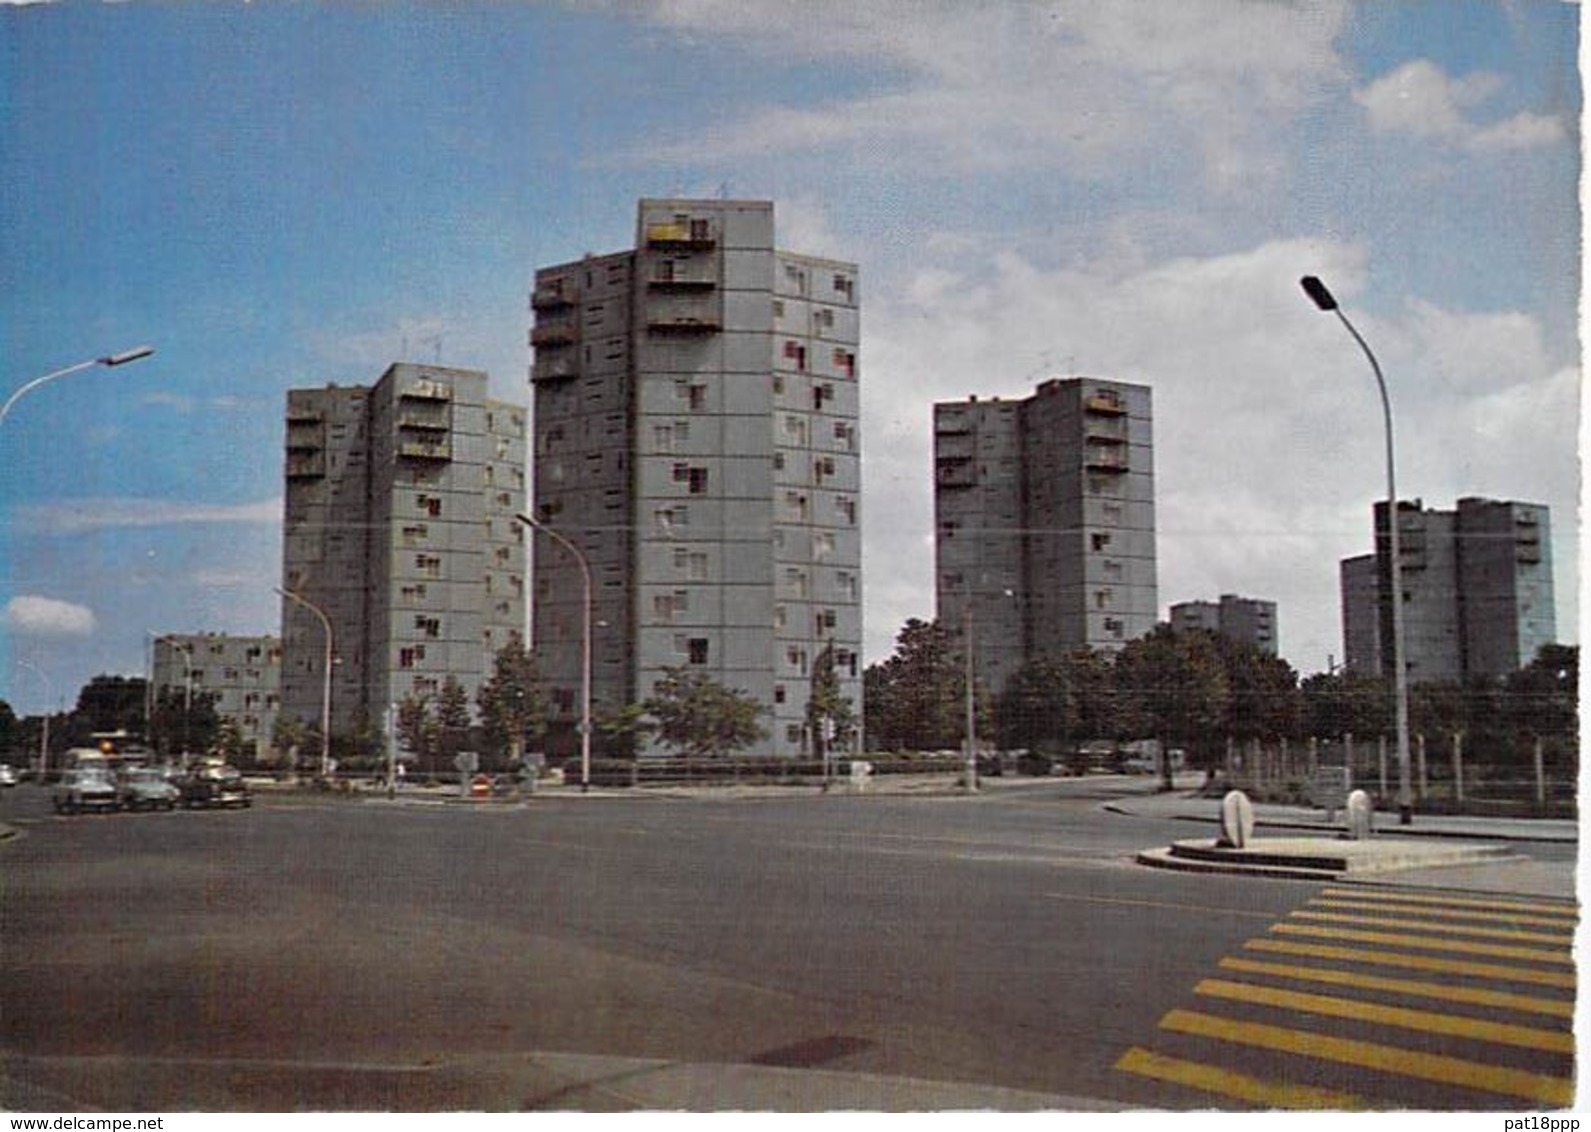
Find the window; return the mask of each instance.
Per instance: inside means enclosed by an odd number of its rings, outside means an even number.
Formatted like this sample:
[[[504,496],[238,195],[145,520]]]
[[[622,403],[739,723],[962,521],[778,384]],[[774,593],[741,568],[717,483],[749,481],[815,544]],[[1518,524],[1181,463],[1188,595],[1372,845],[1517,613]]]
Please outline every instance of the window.
[[[833,385],[821,384],[813,387],[813,403],[815,411],[821,411],[826,401],[832,401],[834,394]]]
[[[780,319],[784,317],[785,313],[785,303],[778,298],[773,301],[773,314],[776,319]]]
[[[774,702],[777,704],[782,704],[786,702],[786,691],[784,685],[780,684],[775,686],[774,691]]]
[[[827,560],[833,553],[836,545],[834,533],[830,531],[818,531],[813,534],[813,557],[815,561],[821,562]]]
[[[802,676],[807,674],[807,655],[805,649],[797,646],[792,646],[787,649],[787,664]]]
[[[783,375],[775,373],[772,377],[772,390],[775,395],[782,395],[785,391],[785,381]]]
[[[836,612],[831,609],[818,610],[815,620],[815,627],[820,636],[824,631],[831,631],[835,629],[837,622]]]
[[[820,481],[826,477],[835,475],[835,463],[831,457],[824,456],[814,460],[814,471],[816,478]]]
[[[708,486],[708,468],[693,467],[688,470],[688,490],[690,494],[697,495],[707,494]]]
[[[438,556],[420,554],[415,557],[415,568],[425,576],[435,578],[441,576],[442,560]]]
[[[440,619],[421,615],[415,617],[415,628],[431,639],[440,637]]]
[[[787,610],[784,604],[780,603],[775,605],[774,610],[774,624],[776,629],[782,629],[786,627],[787,621]]]
[[[787,569],[785,575],[786,584],[795,597],[804,598],[808,597],[808,577],[806,571],[793,567]]]
[[[856,521],[856,501],[852,497],[842,496],[837,499],[836,506],[843,519],[849,524],[854,525]]]
[[[836,582],[841,594],[845,599],[855,601],[857,594],[857,581],[855,575],[843,571],[836,574]]]
[[[833,277],[833,289],[837,292],[844,295],[849,299],[853,294],[853,281],[848,277],[841,274],[835,274]]]
[[[800,370],[806,370],[806,346],[794,341],[788,340],[784,343],[783,352],[783,358],[793,363],[793,368]]]
[[[688,663],[695,665],[704,665],[708,663],[709,653],[709,641],[705,638],[691,638],[688,643]]]
[[[831,328],[834,324],[834,313],[832,309],[824,308],[820,308],[814,312],[814,325],[818,327]]]
[[[836,348],[833,353],[833,365],[848,377],[855,378],[855,354],[840,348]]]
[[[425,648],[422,644],[411,647],[401,648],[399,654],[399,666],[403,669],[412,669],[425,659]]]
[[[1091,549],[1096,552],[1104,550],[1111,543],[1111,537],[1109,533],[1105,532],[1095,532],[1090,535]]]
[[[773,461],[773,468],[777,471],[782,471],[785,467],[785,459],[783,451],[774,452]]]

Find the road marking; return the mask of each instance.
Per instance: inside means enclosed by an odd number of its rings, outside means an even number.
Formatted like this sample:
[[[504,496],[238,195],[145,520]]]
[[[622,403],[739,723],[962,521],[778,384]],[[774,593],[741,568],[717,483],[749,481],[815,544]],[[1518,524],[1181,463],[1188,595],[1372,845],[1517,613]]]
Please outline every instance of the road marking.
[[[1195,986],[1193,993],[1235,1001],[1274,1007],[1297,1012],[1368,1022],[1397,1028],[1459,1037],[1556,1053],[1573,1054],[1575,1046],[1572,1034],[1467,1017],[1294,991],[1274,987],[1207,978]]]
[[[1560,917],[1455,909],[1409,903],[1391,903],[1342,899],[1323,899],[1312,900],[1309,906],[1340,909],[1408,913],[1431,917],[1521,924],[1550,927],[1572,927],[1573,923]]]
[[[1366,1041],[1347,1039],[1265,1024],[1231,1020],[1180,1009],[1169,1012],[1159,1023],[1162,1029],[1410,1077],[1520,1097],[1556,1107],[1567,1107],[1573,1103],[1574,1084],[1572,1080]]]
[[[1578,906],[1568,902],[1526,901],[1503,899],[1475,899],[1421,894],[1402,891],[1383,891],[1367,888],[1327,888],[1322,891],[1321,896],[1350,897],[1356,899],[1383,901],[1396,901],[1457,907],[1483,908],[1488,910],[1536,912],[1573,919],[1578,919]]]
[[[1262,974],[1295,980],[1382,991],[1571,1019],[1574,1013],[1574,1002],[1542,998],[1476,987],[1391,978],[1335,969],[1272,963],[1235,957],[1224,957],[1218,964],[1223,969],[1253,974]]]
[[[1574,990],[1577,983],[1576,974],[1432,956],[1303,943],[1286,940],[1260,938],[1247,941],[1243,946],[1250,949],[1306,957],[1361,962],[1441,973],[1505,980]]]
[[[1441,951],[1451,951],[1573,966],[1574,959],[1570,948],[1546,949],[1502,945],[1405,934],[1319,926],[1308,924],[1280,923],[1272,926],[1271,931],[1276,933],[1418,948]]]
[[[1250,1102],[1269,1108],[1290,1109],[1356,1110],[1365,1108],[1364,1102],[1350,1094],[1306,1086],[1270,1082],[1232,1071],[1169,1057],[1138,1047],[1132,1047],[1113,1065],[1116,1070],[1182,1085],[1206,1092]]]
[[[1333,923],[1368,925],[1449,934],[1460,934],[1530,943],[1554,944],[1568,946],[1573,944],[1573,933],[1550,933],[1511,929],[1481,925],[1453,924],[1424,920],[1362,915],[1349,913],[1298,910],[1290,915],[1294,919]]]
[[[1139,899],[1104,897],[1058,893],[1047,893],[1046,898],[1059,901],[1170,909],[1180,911],[1202,912],[1262,919],[1273,921],[1277,918],[1275,913],[1244,909]]]

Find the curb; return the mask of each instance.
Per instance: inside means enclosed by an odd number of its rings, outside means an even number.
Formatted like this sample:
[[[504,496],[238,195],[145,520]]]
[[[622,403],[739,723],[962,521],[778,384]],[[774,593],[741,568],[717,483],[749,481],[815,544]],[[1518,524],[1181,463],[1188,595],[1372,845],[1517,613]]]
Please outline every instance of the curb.
[[[1578,836],[1557,836],[1527,832],[1489,831],[1470,831],[1399,825],[1390,828],[1375,826],[1374,833],[1417,837],[1504,841],[1549,844],[1578,844]],[[1107,802],[1100,807],[1103,811],[1130,817],[1162,817],[1168,820],[1219,824],[1219,816],[1184,813],[1160,815],[1146,814],[1139,809],[1132,809],[1115,802]],[[1255,828],[1287,829],[1318,833],[1343,833],[1343,827],[1281,818],[1256,817]]]

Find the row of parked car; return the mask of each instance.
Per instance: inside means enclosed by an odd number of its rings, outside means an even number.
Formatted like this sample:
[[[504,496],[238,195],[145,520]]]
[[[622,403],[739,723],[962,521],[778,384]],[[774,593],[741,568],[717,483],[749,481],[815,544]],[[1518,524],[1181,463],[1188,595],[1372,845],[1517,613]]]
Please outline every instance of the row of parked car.
[[[152,766],[112,767],[98,764],[82,765],[64,771],[51,796],[56,811],[63,814],[91,811],[172,810],[176,808],[249,807],[252,801],[249,789],[239,770],[229,766],[207,762],[183,772]]]

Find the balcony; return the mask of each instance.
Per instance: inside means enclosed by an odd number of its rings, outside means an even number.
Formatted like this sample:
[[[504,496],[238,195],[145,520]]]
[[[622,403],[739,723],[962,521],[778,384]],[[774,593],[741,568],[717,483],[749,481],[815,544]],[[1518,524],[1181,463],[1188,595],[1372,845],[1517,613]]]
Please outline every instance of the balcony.
[[[570,380],[577,376],[580,370],[574,359],[566,356],[547,359],[538,356],[531,370],[531,383],[536,384],[550,384]]]
[[[1127,412],[1126,404],[1120,396],[1111,392],[1100,391],[1095,393],[1087,398],[1084,403],[1084,408],[1087,413],[1110,416],[1124,416]]]
[[[536,288],[532,293],[531,306],[534,311],[553,311],[567,309],[574,305],[578,297],[578,291],[572,287],[567,287],[561,282]]]
[[[548,325],[538,325],[532,329],[530,340],[532,346],[543,348],[571,346],[578,341],[578,331],[576,326],[570,323],[555,323]]]
[[[681,314],[662,314],[649,316],[647,326],[650,333],[674,336],[697,336],[717,333],[722,330],[721,320],[711,315],[704,316]]]
[[[325,446],[324,432],[318,428],[304,429],[297,429],[289,427],[286,438],[285,448],[289,453],[298,452],[314,452],[323,450]]]
[[[941,488],[951,489],[970,488],[977,485],[976,471],[971,461],[955,459],[949,460],[942,459],[936,462],[936,482]]]
[[[285,466],[287,479],[304,479],[325,477],[326,471],[325,454],[317,452],[310,454],[289,454]]]
[[[442,382],[427,380],[420,380],[400,390],[400,397],[406,399],[450,402],[453,398],[453,391],[450,385]]]
[[[401,441],[397,446],[397,455],[401,459],[447,462],[451,460],[451,446],[447,442],[421,441]]]
[[[1093,473],[1103,473],[1115,475],[1124,474],[1129,471],[1128,461],[1124,453],[1108,450],[1091,452],[1085,456],[1085,469]]]
[[[286,419],[289,426],[297,425],[304,426],[319,425],[324,422],[324,414],[318,409],[289,405]]]
[[[397,419],[397,424],[400,429],[441,432],[446,432],[451,425],[446,415],[428,414],[423,414],[411,412],[400,412]]]
[[[674,275],[668,275],[663,277],[656,277],[648,280],[647,285],[650,290],[668,293],[701,293],[711,291],[717,287],[717,279],[708,277],[686,277]]]
[[[710,249],[716,246],[716,241],[713,237],[709,221],[701,220],[679,220],[648,225],[645,230],[645,240],[649,247],[661,249]]]
[[[1085,441],[1089,444],[1113,447],[1125,446],[1128,442],[1126,435],[1091,430],[1085,433]]]

